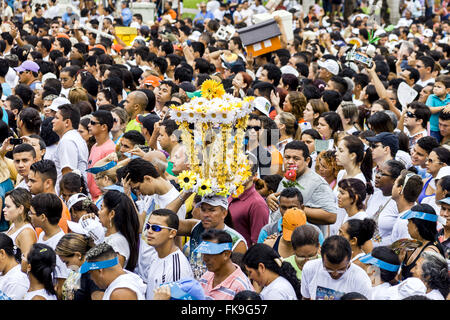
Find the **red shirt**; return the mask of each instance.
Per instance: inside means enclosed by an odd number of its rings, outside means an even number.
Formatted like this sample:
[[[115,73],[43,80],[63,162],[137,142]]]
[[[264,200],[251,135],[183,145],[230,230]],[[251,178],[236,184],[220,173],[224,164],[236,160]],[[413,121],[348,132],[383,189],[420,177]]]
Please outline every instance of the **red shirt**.
[[[269,215],[269,209],[264,199],[256,190],[254,184],[252,187],[246,190],[237,198],[230,197],[228,198],[229,206],[228,208],[232,218],[233,225],[233,229],[240,233],[245,238],[248,247],[249,247],[256,243],[261,229],[268,223]]]

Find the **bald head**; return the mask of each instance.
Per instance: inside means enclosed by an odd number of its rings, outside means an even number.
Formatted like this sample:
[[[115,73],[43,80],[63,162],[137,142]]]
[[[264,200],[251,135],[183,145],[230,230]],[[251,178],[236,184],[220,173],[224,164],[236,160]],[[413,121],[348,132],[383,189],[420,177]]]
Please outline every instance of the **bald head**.
[[[141,110],[145,110],[147,106],[148,102],[148,100],[147,96],[144,92],[140,91],[133,91],[127,97],[131,104],[135,104],[139,105]]]

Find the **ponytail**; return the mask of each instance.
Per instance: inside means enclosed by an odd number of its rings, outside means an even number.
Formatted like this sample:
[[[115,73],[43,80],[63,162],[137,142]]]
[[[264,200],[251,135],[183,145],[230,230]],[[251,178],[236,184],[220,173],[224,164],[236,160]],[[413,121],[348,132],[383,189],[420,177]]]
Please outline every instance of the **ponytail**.
[[[360,166],[362,172],[366,180],[366,193],[370,195],[374,193],[374,188],[372,185],[372,173],[373,175],[372,166],[373,162],[372,153],[370,148],[368,148],[365,152],[363,160]]]
[[[51,295],[57,295],[54,287],[53,276],[55,270],[56,264],[56,255],[53,249],[47,245],[40,243],[35,243],[28,254],[27,259],[28,262],[31,266],[31,273],[40,283],[44,285],[46,292]]]
[[[0,233],[0,249],[2,249],[5,251],[6,255],[10,257],[14,257],[17,262],[20,263],[21,261],[21,250],[15,245],[13,241],[9,236],[4,233]]]
[[[297,120],[294,124],[294,128],[295,132],[294,136],[294,140],[301,140],[301,136],[302,132],[301,128],[298,123]]]

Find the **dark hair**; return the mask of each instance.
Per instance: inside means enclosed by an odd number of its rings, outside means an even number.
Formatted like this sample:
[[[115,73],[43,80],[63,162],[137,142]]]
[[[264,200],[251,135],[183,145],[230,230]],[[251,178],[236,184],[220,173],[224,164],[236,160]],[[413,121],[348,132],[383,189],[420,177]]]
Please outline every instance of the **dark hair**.
[[[26,152],[30,152],[34,160],[36,157],[36,152],[34,148],[34,147],[29,144],[25,143],[21,143],[23,144],[17,145],[15,146],[12,152],[13,155],[19,153]]]
[[[345,238],[337,235],[333,235],[325,239],[322,245],[321,250],[321,255],[323,260],[326,255],[328,261],[333,264],[339,264],[347,258],[350,262],[352,251],[349,241]]]
[[[368,300],[368,298],[362,294],[358,292],[348,292],[341,296],[340,300]]]
[[[281,197],[292,198],[297,197],[298,202],[299,200],[300,205],[303,204],[303,197],[299,189],[295,187],[288,187],[284,189],[283,189],[280,194],[280,199]]]
[[[369,147],[365,152],[365,146],[361,139],[353,135],[345,136],[343,139],[348,150],[349,154],[354,153],[356,154],[356,165],[359,166],[366,180],[366,190],[365,190],[367,194],[373,194],[374,189],[371,183],[372,179],[372,161],[373,163],[371,150]]]
[[[300,289],[300,283],[296,275],[296,271],[291,264],[285,261],[281,261],[281,257],[274,249],[267,245],[262,243],[258,243],[248,249],[244,255],[243,260],[244,264],[248,267],[254,269],[258,269],[258,266],[261,262],[265,267],[265,268],[281,276],[287,280],[293,287],[297,297],[297,299],[301,299],[302,297]],[[281,267],[277,262],[277,261],[281,262]]]
[[[77,130],[79,126],[80,118],[80,112],[78,108],[71,104],[65,104],[58,107],[64,121],[65,120],[70,119],[73,129]]]
[[[166,217],[166,222],[168,227],[178,230],[179,226],[179,219],[176,213],[171,210],[167,209],[157,209],[152,212],[152,215],[154,215]]]
[[[286,144],[285,149],[285,151],[289,149],[300,150],[301,150],[304,158],[306,160],[310,157],[309,150],[307,146],[303,141],[294,140]]]
[[[319,229],[318,229],[314,226],[305,224],[295,228],[292,234],[291,241],[292,246],[295,251],[298,247],[300,247],[306,245],[313,245],[317,247],[319,247],[320,243],[319,242]]]
[[[389,173],[391,174],[391,178],[395,181],[400,175],[403,169],[404,170],[405,169],[405,165],[401,162],[397,160],[391,160],[393,159],[386,161],[385,163],[389,168]]]
[[[201,237],[202,241],[206,241],[217,240],[217,243],[231,243],[232,239],[231,235],[227,232],[223,230],[214,229],[210,229],[205,231],[201,234]]]
[[[336,133],[337,133],[344,130],[341,118],[335,111],[329,111],[321,114],[319,117],[324,119],[332,131],[332,135],[330,136],[334,137]]]
[[[273,81],[273,85],[276,86],[278,86],[281,78],[282,77],[282,73],[280,69],[276,65],[271,63],[268,63],[262,66],[264,70],[267,70],[268,75],[268,79]]]
[[[108,133],[111,130],[114,124],[114,119],[111,112],[110,111],[102,110],[98,110],[92,113],[92,115],[93,117],[97,118],[100,123],[100,125],[102,125],[106,124],[108,129]]]
[[[53,131],[53,127],[52,120],[55,118],[51,117],[44,118],[42,122],[40,135],[44,141],[46,146],[48,147],[53,145],[57,143],[60,139],[58,135]]]
[[[178,128],[178,126],[175,120],[170,119],[166,119],[161,122],[160,126],[164,126],[165,128],[165,130],[168,136],[171,136]]]
[[[14,257],[16,261],[20,263],[21,259],[21,253],[22,255],[20,248],[14,244],[13,240],[5,233],[0,233],[0,249],[2,249],[5,251],[6,255],[10,257]]]
[[[124,193],[114,190],[110,190],[105,193],[103,203],[109,211],[114,210],[115,214],[113,220],[117,229],[127,240],[130,250],[130,256],[126,268],[129,272],[134,270],[137,264],[139,253],[139,221],[138,214],[131,199],[127,197]]]
[[[380,246],[375,248],[374,248],[371,253],[372,256],[384,262],[395,265],[400,265],[400,261],[398,256],[390,247],[386,246]],[[387,282],[388,283],[394,282],[397,274],[397,272],[390,271],[380,268],[380,277],[383,282]]]
[[[54,186],[56,184],[57,176],[57,172],[55,164],[52,160],[47,159],[43,159],[32,164],[30,168],[31,171],[38,173],[41,175],[43,181],[48,180],[46,179],[51,179]]]
[[[431,112],[428,106],[427,106],[423,103],[416,101],[412,101],[408,106],[409,108],[414,109],[414,115],[416,119],[421,119],[422,121],[422,126],[423,128],[427,128],[427,124],[430,119],[431,115]]]
[[[55,194],[49,193],[41,193],[36,195],[31,199],[30,203],[36,212],[36,215],[44,214],[51,225],[57,225],[61,219],[63,207],[62,202],[59,197]]]
[[[53,275],[55,270],[56,264],[56,255],[54,250],[49,246],[45,244],[41,243],[35,243],[31,248],[27,256],[27,261],[31,266],[31,273],[39,282],[43,284],[45,289],[48,294],[52,295],[56,295],[56,293],[53,282]]]
[[[144,176],[150,176],[154,178],[158,178],[160,176],[157,170],[154,165],[150,162],[140,158],[138,159],[132,159],[125,168],[124,176],[128,175],[130,180],[135,183],[136,182],[144,182]]]
[[[103,96],[104,94],[106,100],[113,105],[116,106],[118,105],[118,100],[116,91],[113,88],[109,87],[105,87],[98,92],[99,93],[103,93]]]
[[[412,174],[412,172],[407,170],[403,170],[398,178],[397,182],[397,186],[402,186],[402,190],[401,192],[406,201],[411,203],[416,201],[420,194],[422,190],[423,186],[423,181],[420,176],[416,174],[409,177],[405,184],[407,174]]]
[[[379,112],[376,112],[367,119],[367,124],[370,125],[371,130],[375,132],[377,134],[384,132],[391,132],[391,134],[394,130],[394,125],[389,115],[386,113],[382,111],[377,111]]]
[[[281,181],[283,177],[281,175],[277,174],[272,174],[274,175],[267,175],[262,178],[265,182],[267,184],[268,190],[275,192],[277,191],[279,184]]]
[[[375,220],[367,218],[363,220],[357,219],[351,219],[346,222],[348,225],[347,232],[350,238],[351,239],[355,237],[357,238],[357,245],[360,247],[366,242],[372,238],[375,232],[377,226]]]
[[[33,96],[33,91],[28,85],[22,84],[18,84],[15,88],[14,93],[21,98],[24,104],[25,105],[29,105],[32,100]]]
[[[297,77],[295,75],[291,74],[283,74],[281,77],[283,84],[288,86],[288,90],[291,91],[296,91],[298,87],[299,83],[299,81]]]
[[[86,184],[84,180],[83,176],[73,172],[66,173],[68,174],[63,175],[59,183],[60,189],[61,191],[63,188],[71,193],[82,193],[86,195],[88,194],[88,192]]]
[[[411,218],[410,221],[417,227],[419,235],[424,239],[428,241],[434,242],[434,243],[439,250],[442,255],[444,255],[444,252],[442,246],[437,239],[438,235],[437,228],[437,222],[427,221],[429,220],[424,220],[416,218]],[[434,215],[437,215],[433,207],[427,204],[417,204],[411,208],[411,211],[415,211],[422,212]]]
[[[432,152],[435,152],[438,157],[439,161],[446,164],[448,166],[450,163],[450,151],[446,148],[442,146],[432,149]]]
[[[324,102],[328,104],[329,109],[331,112],[336,111],[343,99],[342,100],[342,96],[339,92],[332,90],[325,90],[322,94],[322,99]]]
[[[431,57],[422,55],[417,58],[417,60],[419,60],[423,62],[425,68],[431,67],[429,68],[431,68],[430,72],[433,72],[434,70],[435,62],[433,58]]]
[[[121,137],[129,140],[135,145],[144,145],[145,143],[145,138],[139,131],[135,130],[132,130],[125,132],[123,136]]]
[[[26,130],[32,133],[39,134],[42,121],[38,111],[36,109],[32,108],[28,108],[22,109],[19,114],[19,118],[23,123],[24,127],[25,126]]]
[[[233,299],[234,300],[262,300],[261,296],[257,292],[249,290],[244,290],[237,293],[236,294]]]
[[[355,203],[358,210],[363,210],[364,208],[364,201],[366,198],[367,193],[366,192],[366,187],[364,183],[364,182],[359,179],[353,178],[347,178],[349,179],[344,179],[340,181],[339,180],[338,187],[341,188],[347,192],[348,192],[349,196]]]

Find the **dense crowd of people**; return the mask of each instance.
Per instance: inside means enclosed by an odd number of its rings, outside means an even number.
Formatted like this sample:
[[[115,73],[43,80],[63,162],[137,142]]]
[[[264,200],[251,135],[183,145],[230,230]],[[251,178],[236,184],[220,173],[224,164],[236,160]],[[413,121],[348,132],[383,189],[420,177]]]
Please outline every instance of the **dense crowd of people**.
[[[201,3],[194,18],[183,18],[181,1],[157,1],[155,21],[145,21],[128,2],[80,0],[67,5],[51,0],[47,3],[2,0],[0,55],[1,108],[0,147],[0,300],[303,300],[449,300],[450,202],[450,26],[447,1],[405,0],[387,10],[366,0],[347,2],[325,0],[306,3],[252,0]],[[181,141],[179,123],[170,117],[170,109],[202,96],[202,83],[212,79],[237,98],[254,97],[243,144],[251,169],[251,176],[243,182],[240,195],[211,194],[206,196],[182,189],[179,176],[190,168],[188,147]],[[285,9],[292,14],[292,28],[285,28],[280,17],[273,18],[281,31],[279,49],[256,56],[249,55],[238,30],[256,24],[255,16]],[[134,28],[137,33],[130,41],[115,30],[118,26]]]

